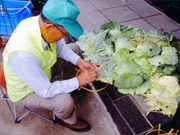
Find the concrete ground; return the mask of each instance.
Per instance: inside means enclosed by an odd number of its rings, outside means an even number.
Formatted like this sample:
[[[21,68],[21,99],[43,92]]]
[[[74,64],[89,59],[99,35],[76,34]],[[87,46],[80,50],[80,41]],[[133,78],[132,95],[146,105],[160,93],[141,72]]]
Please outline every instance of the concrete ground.
[[[122,2],[121,0],[74,0],[81,12],[78,19],[85,31],[94,30],[98,31],[101,25],[109,21],[115,21],[120,23],[124,25],[132,25],[140,28],[146,30],[162,29],[164,32],[173,31],[176,38],[180,39],[180,25],[171,19],[163,13],[153,7],[143,0],[126,0],[126,2]],[[88,92],[81,95],[75,95],[75,101],[77,106],[78,116],[82,117],[91,123],[92,128],[89,132],[85,133],[80,133],[74,132],[57,124],[52,124],[31,114],[27,116],[18,124],[14,124],[6,105],[4,101],[0,101],[0,135],[53,135],[74,135],[78,134],[91,135],[118,135],[119,133],[104,105],[99,98],[98,94],[93,94]],[[52,114],[51,112],[44,110],[36,110],[40,113],[50,118]],[[4,48],[2,46],[0,49],[0,63],[2,60],[2,52]],[[22,110],[18,110],[18,115],[22,114]]]
[[[105,106],[103,104],[97,96],[97,94],[85,93],[81,95],[78,95],[74,97],[77,108],[77,113],[78,117],[85,119],[91,124],[92,128],[90,131],[82,133],[72,131],[56,123],[54,124],[51,123],[32,114],[29,114],[24,118],[17,124],[14,123],[9,111],[4,101],[0,101],[0,135],[79,135],[77,134],[86,135],[119,135],[119,133],[110,116],[106,110]],[[35,110],[35,111],[44,116],[51,119],[52,117],[52,112],[45,110]],[[21,116],[24,112],[26,112],[21,109],[17,108],[18,112],[18,116]]]
[[[113,21],[121,23],[123,25],[132,25],[139,28],[147,31],[151,30],[160,29],[166,32],[172,31],[176,37],[176,38],[180,39],[180,24],[177,23],[171,19],[162,12],[158,10],[149,4],[144,0],[126,0],[126,2],[122,2],[122,0],[74,0],[81,12],[79,17],[78,19],[82,25],[84,29],[84,30],[88,31],[90,30],[94,30],[98,31],[101,25],[109,21]]]

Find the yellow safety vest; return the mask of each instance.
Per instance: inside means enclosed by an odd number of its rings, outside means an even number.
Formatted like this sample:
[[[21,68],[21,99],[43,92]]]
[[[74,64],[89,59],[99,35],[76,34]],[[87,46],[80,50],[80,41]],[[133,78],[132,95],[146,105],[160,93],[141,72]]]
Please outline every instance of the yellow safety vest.
[[[8,63],[8,59],[10,55],[10,53],[17,51],[25,51],[29,52],[35,56],[40,60],[42,69],[47,75],[50,81],[51,77],[51,68],[55,63],[57,59],[56,48],[56,43],[50,43],[50,49],[45,51],[43,50],[42,43],[42,39],[39,26],[38,17],[37,15],[36,17],[32,17],[24,20],[19,24],[11,36],[11,37],[6,45],[5,49],[3,53],[3,60],[5,76],[8,94],[10,99],[14,102],[16,102],[22,99],[26,96],[33,92],[33,90],[22,81],[12,70],[9,66]],[[29,75],[30,75],[34,73],[30,73]]]

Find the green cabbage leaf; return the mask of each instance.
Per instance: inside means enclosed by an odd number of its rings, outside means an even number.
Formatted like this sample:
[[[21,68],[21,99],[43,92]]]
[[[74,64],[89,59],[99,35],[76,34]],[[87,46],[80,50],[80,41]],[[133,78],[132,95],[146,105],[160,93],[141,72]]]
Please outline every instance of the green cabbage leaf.
[[[176,99],[179,95],[180,93],[180,89],[177,78],[174,76],[159,76],[161,75],[157,73],[150,78],[150,79],[152,83],[150,88],[147,92],[148,97],[146,98],[147,102],[147,106],[148,105],[153,107],[152,110],[157,111],[159,111],[164,114],[170,116],[174,115],[178,106],[178,103]]]
[[[127,94],[141,94],[146,92],[150,87],[151,83],[150,79],[154,74],[158,73],[162,76],[172,75],[176,70],[178,66],[179,60],[178,56],[180,56],[177,47],[180,51],[180,47],[177,46],[179,42],[178,42],[172,46],[173,37],[173,33],[164,33],[160,30],[155,30],[145,31],[130,25],[128,26],[124,26],[116,22],[107,22],[101,26],[101,28],[99,32],[92,31],[86,32],[80,37],[76,43],[78,44],[83,52],[84,59],[94,63],[101,64],[106,63],[104,67],[102,67],[100,71],[101,73],[100,77],[104,79],[114,83],[120,93]]]

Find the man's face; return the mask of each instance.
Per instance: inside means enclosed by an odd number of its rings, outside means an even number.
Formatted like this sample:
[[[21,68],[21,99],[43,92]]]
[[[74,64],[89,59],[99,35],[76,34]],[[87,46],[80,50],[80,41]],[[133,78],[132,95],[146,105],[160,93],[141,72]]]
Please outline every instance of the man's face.
[[[58,41],[63,38],[67,36],[68,36],[68,32],[61,26],[55,25],[57,24],[52,24],[50,29],[49,30],[47,34],[48,34],[48,41],[46,41],[50,43]]]

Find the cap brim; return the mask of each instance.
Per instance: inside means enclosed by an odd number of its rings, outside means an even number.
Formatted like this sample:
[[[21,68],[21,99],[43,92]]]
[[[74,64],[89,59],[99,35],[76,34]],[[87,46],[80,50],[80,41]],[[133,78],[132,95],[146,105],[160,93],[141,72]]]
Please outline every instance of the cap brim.
[[[76,38],[80,37],[83,33],[83,29],[79,23],[77,22],[76,24],[70,25],[65,25],[63,26],[70,35]]]

